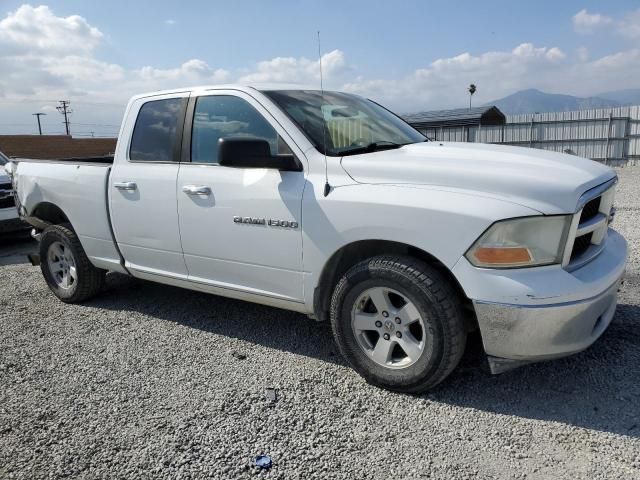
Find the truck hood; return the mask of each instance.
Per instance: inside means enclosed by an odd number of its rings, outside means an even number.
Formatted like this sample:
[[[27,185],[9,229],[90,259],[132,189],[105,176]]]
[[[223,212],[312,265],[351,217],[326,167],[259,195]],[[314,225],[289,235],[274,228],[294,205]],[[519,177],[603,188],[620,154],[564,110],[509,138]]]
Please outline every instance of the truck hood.
[[[501,199],[526,206],[545,214],[574,213],[579,197],[586,191],[616,176],[612,169],[594,161],[571,155],[535,149],[471,143],[426,142],[408,145],[398,149],[343,157],[341,163],[346,172],[356,181],[361,183],[414,185],[440,189],[456,190],[471,194]]]

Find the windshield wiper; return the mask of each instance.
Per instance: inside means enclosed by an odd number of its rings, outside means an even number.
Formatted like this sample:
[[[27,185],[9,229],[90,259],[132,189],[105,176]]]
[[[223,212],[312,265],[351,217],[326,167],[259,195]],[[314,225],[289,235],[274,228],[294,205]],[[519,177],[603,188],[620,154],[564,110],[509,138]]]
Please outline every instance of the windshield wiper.
[[[350,155],[362,153],[370,153],[379,151],[399,148],[407,144],[400,144],[388,141],[378,141],[376,142],[371,142],[365,146],[353,148],[353,149],[341,152],[342,155]]]

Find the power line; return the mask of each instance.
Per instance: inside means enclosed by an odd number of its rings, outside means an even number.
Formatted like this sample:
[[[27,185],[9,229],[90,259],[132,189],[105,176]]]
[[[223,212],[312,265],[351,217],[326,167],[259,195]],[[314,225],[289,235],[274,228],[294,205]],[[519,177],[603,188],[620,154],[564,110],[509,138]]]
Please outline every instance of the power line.
[[[68,100],[59,100],[60,105],[55,108],[64,116],[64,122],[67,136],[70,136],[70,131],[68,115],[69,115],[73,112],[69,109],[70,101]]]
[[[101,102],[92,102],[79,100],[74,100],[74,102],[78,104],[95,105],[113,106],[114,107],[124,108],[125,107],[127,103],[126,101],[122,103],[118,104],[119,103]]]
[[[87,133],[76,133],[74,134],[74,138],[79,137],[100,138],[117,138],[117,134],[110,135],[108,134],[98,134],[94,132],[91,132]]]
[[[121,125],[111,124],[107,124],[87,123],[80,123],[74,122],[74,125],[89,126],[109,127],[115,127],[119,128],[120,126]]]
[[[36,103],[55,103],[59,102],[58,100],[44,99],[34,99],[30,98],[30,99],[11,100],[7,99],[2,99],[3,104],[13,104]],[[118,103],[106,102],[97,102],[78,100],[74,100],[74,103],[78,104],[89,105],[96,105],[109,106],[121,108],[125,107],[127,102]]]
[[[112,124],[102,124],[84,123],[80,123],[74,122],[74,125],[83,126],[107,127],[114,127],[112,128],[107,128],[107,130],[113,130],[115,131],[120,129],[120,125]],[[32,123],[18,123],[10,122],[4,123],[0,123],[0,126],[11,126],[22,127],[26,126],[28,127],[32,126]]]
[[[42,130],[40,118],[42,115],[46,115],[46,113],[39,112],[37,113],[33,113],[32,115],[36,116],[37,120],[39,135],[42,135]]]

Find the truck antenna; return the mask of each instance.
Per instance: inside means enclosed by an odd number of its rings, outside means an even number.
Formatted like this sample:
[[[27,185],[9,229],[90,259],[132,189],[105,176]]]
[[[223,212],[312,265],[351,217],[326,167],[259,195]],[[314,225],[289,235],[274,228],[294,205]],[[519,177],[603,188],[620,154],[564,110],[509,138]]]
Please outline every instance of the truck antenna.
[[[322,109],[322,102],[324,99],[323,78],[322,65],[321,47],[320,40],[320,31],[317,31],[318,51],[320,78],[321,101],[320,112],[322,122],[323,140],[323,147],[325,172],[325,176],[324,197],[327,197],[331,190],[331,187],[328,181],[327,162],[327,157],[326,150],[327,152],[326,137],[326,125],[324,125],[324,113]]]

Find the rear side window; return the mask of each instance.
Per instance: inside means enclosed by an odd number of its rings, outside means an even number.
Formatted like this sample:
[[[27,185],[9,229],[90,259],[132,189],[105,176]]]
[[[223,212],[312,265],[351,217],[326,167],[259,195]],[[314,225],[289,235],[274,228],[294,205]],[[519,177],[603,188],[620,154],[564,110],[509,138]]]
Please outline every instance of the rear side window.
[[[184,116],[183,111],[187,99],[177,98],[149,101],[142,106],[138,114],[133,133],[129,156],[132,161],[148,161],[165,162],[176,161],[178,157],[177,146],[181,133],[182,124]]]
[[[220,140],[239,137],[263,139],[269,142],[272,155],[285,154],[290,154],[291,151],[267,120],[251,105],[246,101],[236,96],[217,95],[219,96],[204,96],[197,99],[194,113],[191,146],[191,161],[195,163],[218,163],[218,148]]]

